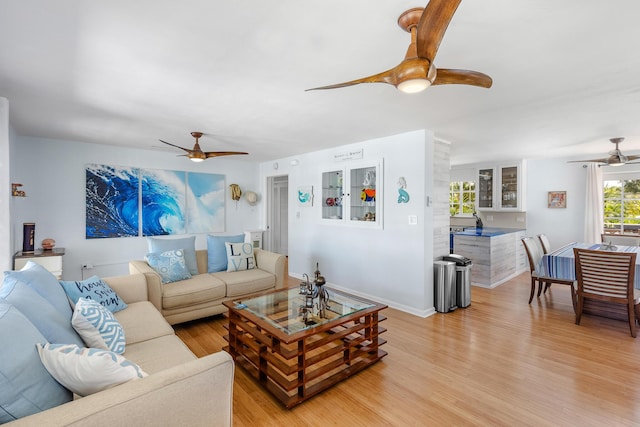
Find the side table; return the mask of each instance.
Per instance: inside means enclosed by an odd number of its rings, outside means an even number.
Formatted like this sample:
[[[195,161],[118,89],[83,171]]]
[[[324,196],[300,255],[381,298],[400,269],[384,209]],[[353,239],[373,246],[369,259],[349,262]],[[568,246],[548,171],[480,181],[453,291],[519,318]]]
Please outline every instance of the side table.
[[[48,250],[38,249],[30,253],[25,253],[21,251],[17,252],[14,256],[14,270],[18,270],[24,267],[25,264],[29,261],[36,262],[44,267],[59,279],[62,279],[62,272],[63,268],[62,263],[62,258],[65,253],[65,248],[55,248]]]

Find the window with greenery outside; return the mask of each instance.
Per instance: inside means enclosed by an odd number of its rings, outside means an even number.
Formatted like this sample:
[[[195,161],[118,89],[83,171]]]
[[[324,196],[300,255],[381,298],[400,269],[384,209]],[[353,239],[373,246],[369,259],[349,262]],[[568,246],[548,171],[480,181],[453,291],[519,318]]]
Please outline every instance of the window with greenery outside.
[[[640,179],[634,180],[610,180],[604,181],[604,224],[606,232],[630,232],[637,233],[640,228]]]
[[[450,216],[456,216],[460,215],[465,216],[471,216],[475,211],[475,182],[469,181],[455,181],[450,183],[449,204],[450,202]]]

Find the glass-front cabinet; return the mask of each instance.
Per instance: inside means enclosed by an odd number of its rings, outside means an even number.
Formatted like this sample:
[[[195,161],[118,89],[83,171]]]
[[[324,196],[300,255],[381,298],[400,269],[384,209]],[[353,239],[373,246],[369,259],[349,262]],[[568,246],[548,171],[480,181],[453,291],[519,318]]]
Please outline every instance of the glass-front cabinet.
[[[382,228],[382,160],[373,162],[357,162],[344,164],[344,167],[329,169],[322,173],[322,220],[331,223],[378,228]]]
[[[493,168],[484,168],[478,170],[478,186],[477,184],[478,193],[476,197],[479,209],[490,209],[494,207],[494,201],[493,197],[495,169]]]
[[[501,179],[501,208],[506,209],[518,209],[518,170],[517,166],[500,167]]]
[[[478,168],[477,200],[478,206],[478,210],[488,210],[525,211],[524,182],[525,170],[526,164],[524,160],[512,163]]]

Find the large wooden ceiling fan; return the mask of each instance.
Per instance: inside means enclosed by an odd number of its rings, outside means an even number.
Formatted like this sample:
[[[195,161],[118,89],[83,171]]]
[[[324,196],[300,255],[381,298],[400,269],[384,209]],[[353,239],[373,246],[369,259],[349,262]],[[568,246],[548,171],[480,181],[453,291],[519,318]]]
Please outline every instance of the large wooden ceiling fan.
[[[410,93],[420,92],[431,85],[458,84],[472,85],[487,88],[492,87],[492,79],[487,75],[474,71],[454,69],[440,69],[435,67],[434,60],[440,44],[449,23],[461,0],[430,0],[425,8],[414,8],[406,11],[398,18],[398,25],[403,29],[411,34],[411,42],[404,59],[399,65],[387,71],[367,77],[342,83],[308,89],[313,90],[341,88],[362,83],[385,83],[393,85],[403,92]]]
[[[193,149],[184,148],[174,144],[161,140],[159,141],[165,144],[184,150],[187,154],[181,155],[187,157],[191,160],[195,162],[200,162],[208,158],[221,156],[236,155],[245,155],[250,154],[246,152],[224,151],[220,151],[204,152],[200,147],[198,139],[203,136],[203,132],[191,132],[191,135],[196,139]]]
[[[619,144],[623,142],[625,138],[623,137],[617,137],[615,138],[610,138],[609,141],[615,145],[615,149],[610,151],[608,157],[596,159],[582,160],[569,161],[569,163],[575,162],[580,163],[597,163],[601,166],[621,166],[628,163],[639,163],[630,161],[640,159],[640,155],[631,155],[627,156],[622,153],[619,149]]]

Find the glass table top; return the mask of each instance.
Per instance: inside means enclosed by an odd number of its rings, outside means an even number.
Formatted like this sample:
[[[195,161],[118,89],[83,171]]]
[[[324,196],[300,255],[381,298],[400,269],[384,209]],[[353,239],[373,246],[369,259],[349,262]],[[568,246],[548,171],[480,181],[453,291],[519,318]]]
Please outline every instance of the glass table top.
[[[308,314],[306,322],[300,309],[305,308],[306,295],[300,293],[299,288],[291,288],[242,300],[234,301],[234,308],[246,310],[266,321],[273,326],[288,334],[293,334],[300,331],[318,326],[331,321],[374,306],[374,303],[334,290],[325,288],[329,295],[329,299],[324,319],[318,316],[317,305],[318,301],[316,297],[312,313]]]

